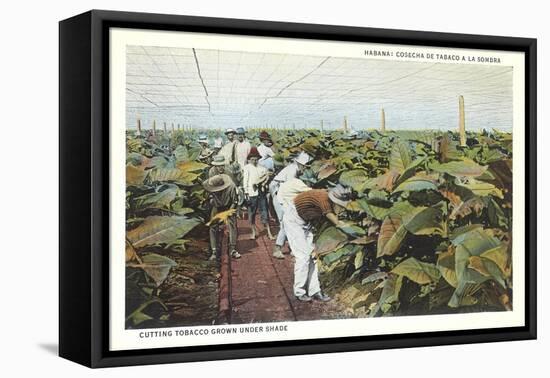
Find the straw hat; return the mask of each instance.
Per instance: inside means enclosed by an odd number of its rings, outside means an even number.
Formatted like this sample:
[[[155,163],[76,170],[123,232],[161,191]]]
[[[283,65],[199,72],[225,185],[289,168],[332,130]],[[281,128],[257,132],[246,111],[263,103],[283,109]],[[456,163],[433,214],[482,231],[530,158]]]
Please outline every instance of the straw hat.
[[[211,163],[211,164],[215,166],[219,166],[226,165],[225,157],[222,155],[215,155],[213,159]]]
[[[227,128],[225,132],[226,135],[232,133],[234,134],[235,132],[236,131],[232,128]]]
[[[221,175],[216,175],[203,182],[203,186],[205,190],[211,193],[221,191],[228,188],[233,184],[232,179],[228,175],[224,174],[219,174]]]
[[[329,188],[328,195],[331,201],[343,207],[347,207],[347,206],[351,200],[351,196],[352,194],[350,189],[348,188],[343,187],[343,186],[339,184],[334,187],[330,189]]]

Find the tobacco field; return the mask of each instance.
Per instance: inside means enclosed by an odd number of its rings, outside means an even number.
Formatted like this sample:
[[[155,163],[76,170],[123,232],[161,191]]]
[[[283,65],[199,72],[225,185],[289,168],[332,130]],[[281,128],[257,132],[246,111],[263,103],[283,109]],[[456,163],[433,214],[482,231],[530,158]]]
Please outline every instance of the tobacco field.
[[[354,199],[342,215],[346,225],[337,228],[326,223],[316,226],[316,250],[323,288],[345,308],[348,317],[369,317],[511,310],[513,305],[512,268],[512,134],[496,131],[468,132],[462,144],[458,133],[438,131],[361,131],[354,137],[339,131],[269,129],[273,139],[277,165],[282,168],[301,149],[315,158],[301,179],[313,188],[328,188],[338,183],[353,189]],[[218,131],[181,130],[146,138],[127,131],[126,194],[126,326],[130,328],[206,324],[216,319],[219,264],[207,260],[209,214],[205,206],[206,195],[202,186],[209,167],[197,160],[200,150],[197,142],[199,133],[205,133],[212,139],[219,135]],[[247,130],[250,137],[257,135],[260,130]],[[258,144],[258,139],[250,138],[252,144]]]

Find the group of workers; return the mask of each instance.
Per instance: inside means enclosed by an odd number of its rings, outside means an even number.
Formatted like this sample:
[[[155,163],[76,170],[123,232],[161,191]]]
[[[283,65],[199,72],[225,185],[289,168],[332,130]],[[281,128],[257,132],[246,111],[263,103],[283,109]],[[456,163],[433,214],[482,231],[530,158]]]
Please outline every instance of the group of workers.
[[[288,165],[275,173],[273,142],[271,136],[264,130],[259,135],[260,145],[254,146],[247,140],[245,129],[239,128],[225,130],[227,140],[225,144],[220,143],[211,150],[207,136],[198,137],[203,149],[198,159],[208,162],[212,166],[203,185],[209,196],[209,202],[212,217],[221,212],[234,209],[233,214],[227,220],[229,239],[229,252],[231,257],[237,259],[241,257],[236,245],[238,233],[236,218],[244,205],[247,209],[251,230],[251,240],[258,236],[255,219],[258,211],[260,215],[260,220],[270,239],[275,240],[272,257],[284,260],[283,247],[287,240],[294,260],[294,294],[298,300],[306,302],[314,300],[326,302],[331,298],[323,293],[320,286],[316,261],[314,239],[315,225],[324,219],[339,227],[343,223],[337,216],[344,210],[351,199],[351,190],[338,185],[330,189],[312,189],[299,178],[313,158],[304,151],[299,152]],[[210,227],[210,259],[219,258],[218,243],[218,225],[213,223]],[[272,232],[269,221],[269,202],[273,205],[279,225],[279,230],[276,238]]]

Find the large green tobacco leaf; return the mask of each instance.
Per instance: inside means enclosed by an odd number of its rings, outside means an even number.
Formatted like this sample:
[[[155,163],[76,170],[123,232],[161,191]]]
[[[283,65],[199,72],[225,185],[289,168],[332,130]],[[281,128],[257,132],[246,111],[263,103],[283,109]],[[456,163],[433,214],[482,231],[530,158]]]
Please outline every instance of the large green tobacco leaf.
[[[437,190],[437,187],[436,183],[437,181],[435,177],[424,174],[418,174],[404,181],[395,188],[392,193],[395,193],[405,191],[412,191],[433,190]]]
[[[318,179],[322,180],[329,177],[335,173],[337,172],[337,167],[331,162],[325,162],[320,168],[317,173]]]
[[[483,146],[483,147],[480,154],[480,161],[485,164],[487,164],[505,159],[508,156],[501,151],[496,147]]]
[[[168,164],[168,162],[166,158],[159,156],[155,156],[148,161],[147,167],[154,168],[165,168]]]
[[[167,244],[172,243],[176,240],[184,236],[201,222],[197,219],[178,216],[167,217],[165,216],[152,216],[146,218],[138,227],[127,232],[127,237],[136,248],[163,243]]]
[[[363,183],[363,185],[359,186],[356,191],[360,193],[365,191],[366,189],[375,190],[383,190],[391,192],[395,184],[396,180],[399,176],[398,172],[394,170],[390,170],[385,173],[377,177],[373,178],[366,179]]]
[[[146,143],[141,139],[127,139],[126,141],[126,145],[129,152],[130,153],[134,152],[139,153],[144,145]]]
[[[126,166],[126,185],[135,185],[137,186],[142,185],[146,177],[148,172],[140,168],[130,164]]]
[[[455,183],[460,187],[466,189],[476,195],[481,197],[485,197],[491,195],[500,198],[504,198],[502,191],[493,185],[493,184],[473,179],[469,179],[467,183]]]
[[[351,188],[358,192],[362,192],[362,187],[365,182],[368,178],[367,172],[362,169],[354,169],[356,170],[351,170],[343,172],[340,176],[339,180],[340,184]]]
[[[177,168],[185,172],[200,172],[204,170],[204,169],[208,167],[208,165],[200,162],[192,161],[185,161],[177,164]]]
[[[395,185],[398,186],[407,180],[416,175],[425,174],[421,172],[416,173],[420,166],[426,162],[426,156],[419,156],[414,160],[406,167],[405,171],[400,174],[400,176],[398,172],[398,177],[395,181]],[[429,174],[431,180],[434,176]]]
[[[407,231],[415,235],[423,235],[444,234],[444,228],[441,210],[435,206],[433,207],[417,207],[409,213],[403,215],[403,224]]]
[[[476,271],[486,277],[490,277],[498,283],[504,288],[506,287],[504,274],[494,262],[489,259],[484,258],[479,256],[471,256],[469,259],[469,263],[468,268],[472,269]]]
[[[481,214],[481,212],[485,206],[485,204],[481,198],[474,196],[467,200],[462,202],[462,200],[458,205],[453,205],[453,209],[448,218],[452,220],[463,218],[473,213],[477,215]]]
[[[381,225],[377,249],[377,257],[388,255],[393,255],[399,248],[408,232],[415,235],[421,235],[444,234],[444,227],[442,223],[442,215],[441,210],[437,207],[415,207],[405,201],[395,204],[386,217]]]
[[[146,157],[139,153],[133,152],[131,152],[127,154],[126,159],[126,163],[135,166],[139,166],[143,164],[144,160],[148,159]]]
[[[430,169],[437,172],[442,173],[446,173],[452,176],[459,177],[476,177],[481,175],[487,170],[488,166],[482,166],[478,164],[474,161],[465,157],[460,160],[452,161],[445,163],[439,163],[435,161],[429,164]]]
[[[182,162],[186,162],[195,161],[199,155],[201,150],[200,147],[196,146],[187,146],[179,145],[174,151],[174,156],[175,156],[178,163]]]
[[[437,262],[437,267],[440,272],[442,277],[446,280],[448,284],[455,288],[458,286],[457,276],[455,269],[455,253],[453,248],[448,251],[444,252],[439,255]]]
[[[378,202],[374,200],[366,198],[362,198],[358,200],[357,199],[357,203],[361,209],[367,213],[371,217],[375,219],[382,220],[389,214],[391,210],[391,206],[389,207],[377,206]]]
[[[366,231],[362,228],[358,226],[348,222],[342,222],[336,227],[348,235],[356,238],[362,236],[366,235]]]
[[[409,150],[409,146],[405,143],[398,140],[397,142],[393,144],[390,154],[389,165],[390,165],[390,169],[399,173],[403,173],[411,163],[412,161]]]
[[[407,233],[406,229],[402,225],[402,221],[401,217],[396,215],[394,216],[389,215],[384,220],[381,226],[377,246],[377,257],[388,255],[389,256],[394,254],[400,247]]]
[[[455,268],[458,285],[449,302],[449,307],[457,307],[464,305],[472,304],[472,295],[482,283],[491,278],[490,276],[480,273],[480,269],[471,269],[471,259],[500,246],[502,243],[497,239],[489,234],[481,227],[465,228],[463,233],[452,235],[452,243],[456,246],[455,257]],[[473,266],[477,268],[480,266],[475,264]]]
[[[344,244],[348,239],[345,233],[333,226],[331,226],[323,230],[315,242],[315,246],[317,254],[321,255],[328,252],[335,250]]]
[[[492,197],[489,202],[488,209],[488,213],[489,219],[492,225],[503,228],[504,229],[508,229],[508,220],[504,213],[502,209]]]
[[[449,238],[453,245],[458,245],[462,243],[466,238],[470,236],[470,232],[479,230],[482,231],[484,225],[478,224],[470,224],[465,226],[464,226],[453,229],[449,236]]]
[[[441,274],[435,265],[433,264],[421,262],[413,257],[410,257],[402,262],[393,269],[392,273],[399,275],[405,276],[412,281],[422,285],[437,282],[441,276]]]
[[[508,269],[508,265],[510,257],[509,254],[509,245],[503,244],[498,247],[489,250],[482,253],[479,257],[490,260],[495,263],[498,267],[504,274],[506,277],[510,277],[510,272]]]
[[[390,274],[388,278],[384,280],[382,284],[383,288],[379,299],[376,305],[368,316],[372,317],[376,316],[380,310],[385,313],[390,309],[392,304],[399,301],[399,294],[402,286],[403,280],[403,276],[400,275]]]
[[[177,186],[171,186],[159,192],[151,193],[146,194],[135,199],[135,206],[140,209],[147,208],[169,208],[171,203],[173,202],[176,197],[179,190],[178,190]]]
[[[152,320],[153,318],[143,312],[146,308],[155,303],[159,304],[166,311],[168,310],[161,300],[157,298],[151,298],[139,306],[126,318],[126,322],[130,322],[134,327],[148,320]]]
[[[129,264],[127,265],[136,268],[140,268],[144,270],[147,274],[147,275],[153,279],[157,287],[161,285],[167,278],[171,268],[177,266],[177,263],[167,257],[152,253],[145,255],[141,257],[142,263],[136,264]]]
[[[193,185],[194,181],[198,178],[198,174],[185,171],[181,170],[177,168],[156,168],[150,171],[148,179],[151,182],[174,182],[179,183],[183,185]]]
[[[323,264],[329,265],[339,260],[343,257],[354,255],[363,249],[361,245],[347,244],[332,252],[328,253],[323,256]]]

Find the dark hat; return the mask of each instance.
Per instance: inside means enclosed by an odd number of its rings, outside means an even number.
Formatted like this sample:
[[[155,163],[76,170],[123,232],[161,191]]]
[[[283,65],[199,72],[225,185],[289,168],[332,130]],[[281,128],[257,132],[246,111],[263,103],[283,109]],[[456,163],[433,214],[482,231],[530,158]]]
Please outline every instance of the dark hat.
[[[264,130],[265,131],[261,131],[259,135],[259,139],[262,140],[270,140],[271,142],[271,137],[269,133],[268,132]]]
[[[236,133],[239,134],[243,134],[243,136],[246,132],[244,128],[240,127],[236,129]]]
[[[221,175],[216,175],[203,182],[203,186],[205,190],[211,193],[221,191],[227,188],[233,184],[232,179],[228,175],[224,174],[219,174]]]
[[[249,159],[253,157],[261,158],[261,156],[258,151],[257,147],[253,146],[254,147],[251,147],[250,151],[247,157],[247,159]]]

